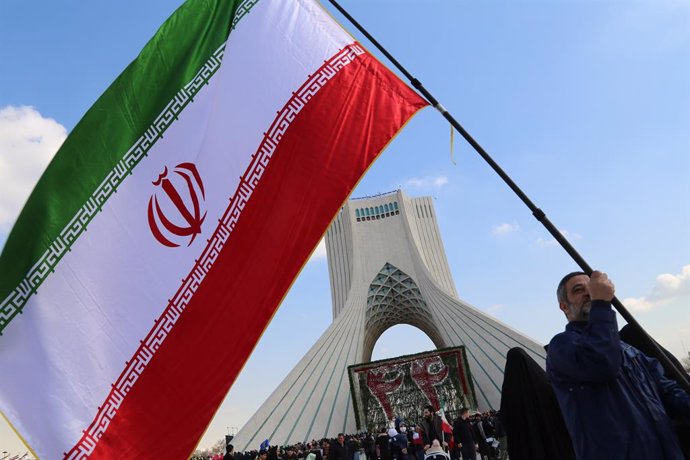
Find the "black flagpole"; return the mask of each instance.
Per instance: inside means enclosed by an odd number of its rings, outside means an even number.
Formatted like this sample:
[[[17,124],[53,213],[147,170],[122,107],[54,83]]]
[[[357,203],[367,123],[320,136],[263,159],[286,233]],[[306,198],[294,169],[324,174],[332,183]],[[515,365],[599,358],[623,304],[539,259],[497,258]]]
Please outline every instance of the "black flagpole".
[[[584,259],[552,223],[541,209],[537,207],[481,146],[433,96],[422,84],[419,80],[414,77],[365,29],[335,0],[328,1],[342,14],[409,80],[410,84],[422,94],[432,106],[438,110],[442,115],[463,137],[513,191],[531,211],[533,215],[547,230],[586,274],[591,275],[593,270]],[[674,365],[664,352],[635,319],[623,305],[618,298],[614,296],[612,304],[630,326],[639,331],[643,339],[655,353],[655,357],[662,363],[667,375],[677,381],[689,395],[690,393],[690,379]]]

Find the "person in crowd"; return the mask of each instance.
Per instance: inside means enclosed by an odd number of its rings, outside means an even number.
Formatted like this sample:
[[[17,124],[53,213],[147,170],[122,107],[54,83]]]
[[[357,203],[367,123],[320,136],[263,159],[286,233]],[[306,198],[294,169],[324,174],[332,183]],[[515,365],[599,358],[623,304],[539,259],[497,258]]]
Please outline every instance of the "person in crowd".
[[[224,456],[223,455],[223,460],[234,460],[234,447],[232,444],[228,443],[226,447],[226,452]]]
[[[443,441],[442,421],[440,416],[434,412],[433,406],[428,405],[423,408],[423,418],[420,423],[424,445],[424,450],[426,451],[430,448],[433,441],[435,439],[442,443]]]
[[[377,457],[378,460],[392,460],[389,438],[388,433],[388,429],[386,426],[382,426],[375,440],[376,445]]]
[[[498,460],[507,460],[508,439],[504,424],[499,413],[498,412],[494,414],[494,435],[498,442],[499,443]]]
[[[325,439],[321,441],[322,454],[324,459],[328,459],[329,458],[330,448],[330,441],[326,439]]]
[[[497,449],[493,446],[498,443],[495,438],[494,429],[494,418],[493,411],[489,411],[482,414],[481,415],[480,419],[484,434],[484,439],[485,439],[483,455],[490,460],[495,460],[497,456]]]
[[[319,446],[319,443],[314,440],[306,444],[305,449],[305,455],[313,454],[314,460],[323,460],[322,450]],[[347,438],[345,442],[347,445]]]
[[[297,455],[296,453],[295,446],[287,446],[285,450],[285,460],[297,460]]]
[[[410,429],[408,437],[409,441],[410,450],[413,455],[413,460],[423,460],[424,454],[424,443],[423,438],[417,429],[417,425],[410,425],[409,429]]]
[[[404,433],[400,433],[394,428],[390,428],[388,431],[389,440],[391,456],[394,460],[405,460],[405,456],[407,455],[407,437]]]
[[[556,335],[548,345],[546,368],[573,443],[578,460],[621,459],[656,459],[679,460],[683,458],[669,415],[684,420],[690,420],[690,396],[675,382],[665,378],[660,363],[620,340],[615,313],[610,306],[615,292],[614,285],[604,272],[594,271],[590,277],[581,272],[570,273],[563,278],[556,289],[559,307],[568,320],[565,331]]]
[[[488,457],[489,452],[489,448],[486,439],[487,437],[484,430],[484,424],[482,414],[476,411],[470,417],[474,437],[477,443],[477,450],[482,458]]]
[[[449,455],[445,452],[438,439],[434,439],[428,449],[426,449],[424,460],[450,460]]]
[[[351,460],[360,460],[360,456],[364,457],[365,460],[364,454],[361,445],[360,441],[359,436],[353,435],[351,436],[346,436],[346,442],[349,446],[349,450],[351,453]]]
[[[412,437],[410,432],[405,422],[401,422],[399,431],[401,436],[404,437],[405,448],[403,456],[405,460],[417,460],[411,448],[412,442]]]
[[[362,437],[361,442],[364,449],[367,460],[376,460],[376,447],[375,440],[373,435],[369,433],[365,433]]]
[[[507,352],[501,395],[500,412],[501,423],[506,433],[506,443],[501,442],[503,451],[508,453],[510,460],[575,460],[575,453],[554,392],[542,365],[536,361],[523,348],[515,347]]]
[[[336,440],[330,444],[328,460],[352,460],[353,457],[348,444],[347,445],[345,441],[345,437],[343,433],[339,433]]]
[[[474,436],[473,429],[469,420],[469,408],[464,407],[460,410],[460,414],[453,424],[453,437],[460,450],[463,459],[476,459],[476,450],[478,446]]]

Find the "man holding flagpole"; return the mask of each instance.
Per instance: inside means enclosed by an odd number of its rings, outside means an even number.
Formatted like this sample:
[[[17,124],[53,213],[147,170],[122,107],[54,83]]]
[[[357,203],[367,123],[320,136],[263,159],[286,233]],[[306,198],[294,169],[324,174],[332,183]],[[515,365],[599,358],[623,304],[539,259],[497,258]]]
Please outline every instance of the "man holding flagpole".
[[[662,460],[682,460],[683,456],[671,417],[690,422],[690,396],[675,382],[665,378],[663,369],[657,360],[648,357],[634,347],[620,340],[615,313],[610,306],[615,290],[614,285],[605,273],[594,271],[591,277],[581,272],[570,273],[561,280],[557,289],[558,304],[568,320],[567,329],[553,338],[548,347],[546,370],[557,398],[578,459],[583,460],[631,459]]]

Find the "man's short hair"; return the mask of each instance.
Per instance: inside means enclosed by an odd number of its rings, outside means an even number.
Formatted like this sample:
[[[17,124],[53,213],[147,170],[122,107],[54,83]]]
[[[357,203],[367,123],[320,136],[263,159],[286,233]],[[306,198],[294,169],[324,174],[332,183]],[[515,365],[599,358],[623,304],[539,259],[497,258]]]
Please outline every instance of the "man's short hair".
[[[465,407],[462,407],[460,411],[460,415],[465,415],[463,414],[469,413],[469,409]]]
[[[572,278],[576,276],[582,275],[586,275],[586,273],[579,271],[575,271],[577,272],[572,272],[564,276],[559,283],[557,289],[557,298],[559,302],[563,302],[567,303],[568,301],[566,287],[566,283]]]
[[[432,405],[428,405],[424,406],[424,409],[430,411],[428,412],[434,413],[434,409]]]

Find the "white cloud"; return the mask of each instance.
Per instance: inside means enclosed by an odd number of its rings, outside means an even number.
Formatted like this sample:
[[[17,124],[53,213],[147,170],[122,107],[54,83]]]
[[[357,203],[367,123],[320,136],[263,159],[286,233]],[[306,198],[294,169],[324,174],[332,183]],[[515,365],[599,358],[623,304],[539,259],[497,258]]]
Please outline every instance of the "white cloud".
[[[416,188],[440,188],[448,183],[448,177],[441,175],[439,176],[428,176],[420,178],[412,178],[406,181],[406,186]]]
[[[513,233],[519,230],[519,225],[516,223],[501,223],[493,226],[491,232],[493,236],[499,237],[503,237],[511,233]]]
[[[636,298],[627,298],[623,300],[623,304],[632,310],[639,311],[644,311],[664,305],[676,300],[681,300],[690,301],[690,265],[685,265],[677,275],[667,273],[661,274],[656,277],[656,282],[649,293],[645,296]]]
[[[622,303],[623,303],[625,307],[632,311],[645,311],[651,309],[654,305],[643,297],[639,298],[629,298],[623,299]]]
[[[546,239],[539,237],[536,242],[538,246],[544,248],[555,247],[560,244],[553,238]],[[572,233],[567,230],[563,229],[559,229],[559,231],[566,239],[571,240],[578,240],[582,238],[578,233]]]
[[[0,108],[0,232],[7,232],[13,224],[40,176],[52,158],[67,136],[66,129],[53,119],[45,118],[32,107],[24,106],[19,107],[11,106]]]
[[[322,238],[315,249],[310,258],[309,261],[315,261],[325,259],[327,258],[327,252],[325,244],[325,240],[326,239]]]
[[[448,183],[448,178],[445,176],[438,176],[433,180],[433,184],[435,187],[439,187],[439,188]]]
[[[495,314],[499,313],[504,310],[505,306],[502,304],[495,304],[487,309],[487,312],[491,314]]]

